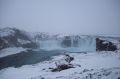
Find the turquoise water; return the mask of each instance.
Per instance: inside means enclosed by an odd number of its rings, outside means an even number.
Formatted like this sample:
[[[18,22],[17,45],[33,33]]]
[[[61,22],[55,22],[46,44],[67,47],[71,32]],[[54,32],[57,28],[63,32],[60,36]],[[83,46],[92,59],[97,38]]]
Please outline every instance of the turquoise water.
[[[38,63],[42,61],[49,60],[50,60],[52,56],[54,56],[62,54],[63,53],[60,53],[64,51],[56,50],[51,51],[37,50],[35,51],[31,50],[27,50],[29,51],[25,51],[17,54],[11,55],[1,58],[0,59],[0,69],[6,68],[9,67],[21,67],[23,65],[29,65]]]

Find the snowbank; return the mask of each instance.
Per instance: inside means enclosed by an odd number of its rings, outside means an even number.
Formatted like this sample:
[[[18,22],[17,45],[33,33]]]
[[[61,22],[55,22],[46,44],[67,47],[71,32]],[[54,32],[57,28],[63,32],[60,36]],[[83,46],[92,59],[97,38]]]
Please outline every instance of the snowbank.
[[[56,61],[60,61],[63,57],[63,55],[61,55],[53,57],[53,59],[49,61],[45,61],[34,65],[26,65],[19,68],[15,68],[11,67],[4,69],[0,71],[0,78],[3,79],[118,79],[116,78],[120,77],[120,53],[109,52],[105,53],[104,52],[101,52],[97,53],[89,53],[85,54],[81,53],[82,54],[75,53],[69,54],[76,59],[70,63],[76,65],[75,68],[72,68],[58,72],[51,72],[50,68],[54,68],[56,67],[55,64]],[[76,66],[78,65],[81,65],[81,67]]]
[[[2,49],[0,52],[0,57],[3,57],[14,54],[19,53],[22,51],[25,51],[27,49],[20,47],[10,47],[8,48]]]

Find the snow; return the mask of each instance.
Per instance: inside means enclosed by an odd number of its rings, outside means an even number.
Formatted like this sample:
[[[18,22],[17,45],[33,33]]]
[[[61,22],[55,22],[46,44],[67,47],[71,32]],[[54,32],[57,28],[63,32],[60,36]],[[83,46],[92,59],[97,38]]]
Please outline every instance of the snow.
[[[103,37],[99,37],[100,39],[109,41],[115,44],[119,43],[119,39],[115,38]]]
[[[11,35],[12,35],[16,32],[11,28],[2,28],[4,29],[0,29],[0,37],[5,37]]]
[[[17,39],[20,44],[24,44],[31,43],[31,41],[21,39]]]
[[[60,61],[62,61],[64,56],[63,55],[55,56],[54,56],[52,60],[41,62],[37,64],[31,65],[25,65],[21,67],[17,68],[11,67],[4,69],[0,70],[0,78],[3,79],[118,79],[119,76],[120,78],[120,52],[118,53],[112,52],[108,52],[102,51],[104,52],[96,52],[84,54],[85,53],[70,53],[70,56],[74,57],[75,59],[70,63],[75,65],[75,68],[72,68],[60,71],[61,72],[51,72],[50,67],[55,68],[55,62]],[[77,66],[80,65],[81,65],[81,67]]]
[[[8,48],[2,49],[0,52],[0,57],[3,57],[14,54],[19,53],[22,51],[25,51],[27,49],[20,47],[10,47]]]

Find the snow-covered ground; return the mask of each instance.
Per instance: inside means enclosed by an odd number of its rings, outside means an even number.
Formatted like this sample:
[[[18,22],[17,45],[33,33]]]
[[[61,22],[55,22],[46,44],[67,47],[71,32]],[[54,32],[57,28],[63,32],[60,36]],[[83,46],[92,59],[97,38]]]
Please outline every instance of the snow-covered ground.
[[[19,47],[11,47],[7,48],[0,50],[0,57],[3,57],[14,54],[19,53],[26,50],[25,48]]]
[[[58,62],[59,60],[61,63],[64,56],[62,55],[56,56],[52,58],[54,59],[47,61],[41,62],[37,64],[33,65],[25,65],[21,67],[17,68],[11,67],[4,69],[0,70],[0,79],[118,79],[119,76],[120,78],[120,52],[117,53],[113,52],[95,52],[93,53],[86,53],[88,54],[80,53],[71,53],[70,56],[73,56],[75,59],[70,63],[73,64],[74,64],[74,68],[72,68],[60,71],[61,72],[51,72],[50,68],[55,68],[55,62]],[[77,66],[80,65],[81,65],[81,67]]]

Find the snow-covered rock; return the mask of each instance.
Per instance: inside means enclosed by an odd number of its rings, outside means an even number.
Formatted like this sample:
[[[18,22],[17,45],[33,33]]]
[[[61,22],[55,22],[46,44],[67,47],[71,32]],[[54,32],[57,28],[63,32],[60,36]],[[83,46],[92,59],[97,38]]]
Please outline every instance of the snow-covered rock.
[[[116,44],[115,46],[115,43],[111,41],[107,40],[103,38],[102,39],[100,38],[96,38],[96,50],[99,51],[116,51],[118,49],[117,46]]]
[[[11,28],[7,27],[7,28],[0,29],[0,50],[5,48],[12,47],[18,47],[31,48],[35,48],[37,45],[31,38],[28,33],[15,28]]]
[[[0,37],[5,37],[10,35],[14,35],[15,31],[13,30],[11,29],[13,28],[7,28],[9,27],[1,29],[0,30]]]

